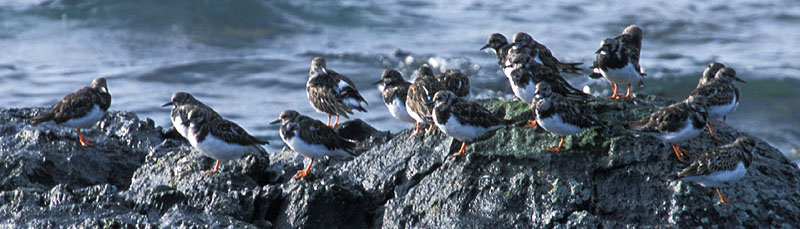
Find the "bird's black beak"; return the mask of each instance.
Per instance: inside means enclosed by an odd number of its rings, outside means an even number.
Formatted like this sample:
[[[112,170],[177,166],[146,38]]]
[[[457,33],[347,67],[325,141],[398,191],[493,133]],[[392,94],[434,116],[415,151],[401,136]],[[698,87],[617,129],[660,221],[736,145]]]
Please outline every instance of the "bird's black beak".
[[[377,81],[372,83],[372,85],[377,85],[384,82],[383,81],[382,79],[381,79]]]
[[[738,77],[734,76],[734,78],[733,76],[734,80],[744,83],[745,83],[747,82]]]
[[[172,106],[174,103],[173,102],[170,102],[163,104],[162,107]]]
[[[486,49],[491,47],[491,45],[487,43],[487,44],[480,48],[479,50],[482,51]]]
[[[600,52],[609,50],[611,49],[609,44],[605,44],[601,46],[595,53],[595,54],[599,54]]]
[[[281,119],[276,119],[278,120],[275,120],[269,123],[272,124],[277,124],[281,122]]]
[[[425,105],[429,107],[433,106],[434,104],[434,102],[432,101],[429,101],[425,102]]]

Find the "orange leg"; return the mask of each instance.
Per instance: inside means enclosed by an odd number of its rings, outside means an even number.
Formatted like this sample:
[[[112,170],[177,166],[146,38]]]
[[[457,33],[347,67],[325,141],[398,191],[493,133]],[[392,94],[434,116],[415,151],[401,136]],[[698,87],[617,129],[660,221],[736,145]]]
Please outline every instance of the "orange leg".
[[[530,120],[527,125],[524,126],[524,128],[535,128],[537,124],[537,122],[534,118],[534,120]]]
[[[618,98],[623,99],[630,99],[631,97],[630,98],[631,88],[631,84],[628,84],[626,94],[624,95],[619,95]]]
[[[461,146],[459,151],[455,154],[452,155],[453,158],[461,156],[465,154],[466,146],[466,142],[462,142],[462,146]]]
[[[431,123],[427,131],[427,132],[431,132],[434,131],[435,127],[435,124]]]
[[[421,133],[420,128],[420,123],[418,122],[417,121],[415,130],[412,135],[415,135]]]
[[[558,147],[552,147],[548,149],[548,151],[553,152],[559,152],[559,151],[562,147],[566,137],[565,135],[564,137],[562,137],[558,145],[556,146]]]
[[[308,168],[302,169],[304,170],[299,170],[298,169],[297,174],[295,177],[296,179],[300,179],[303,178],[309,174],[311,170],[314,161],[312,158],[311,161],[307,167]]]
[[[719,142],[720,141],[722,141],[717,137],[715,136],[713,131],[712,128],[708,122],[706,125],[713,139],[714,139]]]
[[[631,84],[628,84],[627,88],[626,97],[630,98],[631,94]]]
[[[609,82],[610,86],[611,84],[612,90],[612,95],[609,97],[607,98],[612,99],[617,99],[619,98],[617,94],[617,85],[610,81]]]
[[[339,120],[340,116],[338,115],[337,114],[336,119],[334,125],[333,124],[334,127],[338,125],[339,124]]]
[[[678,145],[674,144],[672,144],[672,147],[679,161],[683,162],[684,163],[688,163],[688,161],[686,159],[687,155],[687,152],[679,147]]]
[[[218,169],[220,164],[220,160],[217,160],[216,162],[213,170],[208,170],[204,172],[207,174],[212,174],[218,172]]]
[[[328,119],[327,124],[325,125],[330,126],[331,116],[330,114],[328,117]]]
[[[728,117],[724,116],[723,117],[722,128],[724,128],[725,127],[726,119]]]
[[[79,141],[82,146],[88,146],[90,147],[94,145],[92,140],[90,140],[84,137],[79,128],[76,128],[77,134],[78,132],[79,140]]]
[[[721,193],[720,189],[719,188],[715,188],[720,198],[720,202],[726,205],[729,204],[736,203],[736,202],[725,199]]]

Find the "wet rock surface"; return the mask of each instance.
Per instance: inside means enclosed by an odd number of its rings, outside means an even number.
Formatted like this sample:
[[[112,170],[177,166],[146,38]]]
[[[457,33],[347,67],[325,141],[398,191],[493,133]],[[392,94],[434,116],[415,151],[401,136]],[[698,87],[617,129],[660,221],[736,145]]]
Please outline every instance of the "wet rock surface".
[[[547,148],[558,143],[559,138],[539,128],[522,128],[521,124],[533,117],[526,104],[519,101],[481,101],[487,108],[519,123],[469,145],[465,156],[450,158],[461,144],[438,131],[412,136],[410,129],[397,133],[380,132],[359,120],[343,123],[336,132],[361,144],[358,157],[347,161],[323,160],[315,162],[311,174],[303,180],[294,179],[295,172],[307,165],[308,160],[286,148],[279,152],[260,152],[222,163],[219,173],[206,175],[214,161],[197,153],[184,141],[168,136],[149,119],[141,120],[132,113],[113,111],[93,127],[81,130],[97,143],[95,147],[80,147],[75,130],[50,124],[31,125],[26,119],[45,109],[35,108],[0,110],[0,175],[0,226],[5,227],[182,227],[287,228],[308,227],[403,228],[426,227],[491,227],[514,228],[549,227],[699,226],[800,227],[800,171],[773,147],[761,141],[747,175],[733,186],[721,189],[727,198],[738,203],[721,205],[714,190],[685,182],[668,182],[667,177],[686,166],[676,160],[671,148],[651,136],[622,128],[626,124],[672,102],[663,98],[641,95],[630,101],[589,100],[585,106],[609,124],[607,128],[596,128],[568,137],[561,152],[548,152]],[[727,126],[716,131],[723,142],[716,142],[706,133],[693,140],[680,144],[694,157],[745,134]]]

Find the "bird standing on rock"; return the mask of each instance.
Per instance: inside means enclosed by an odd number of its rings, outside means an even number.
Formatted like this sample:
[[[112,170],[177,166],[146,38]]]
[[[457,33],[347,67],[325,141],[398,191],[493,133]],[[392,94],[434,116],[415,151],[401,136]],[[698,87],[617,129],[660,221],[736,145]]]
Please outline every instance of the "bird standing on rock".
[[[532,60],[532,58],[529,54],[519,53],[521,54],[510,55],[512,59],[511,64],[512,71],[508,79],[513,92],[518,98],[527,103],[531,103],[535,93],[535,88],[537,83],[542,82],[549,84],[552,91],[570,99],[582,100],[591,96],[571,86],[559,73]]]
[[[724,198],[719,187],[726,187],[731,185],[744,177],[753,160],[753,155],[756,149],[756,142],[752,137],[744,136],[736,139],[733,143],[718,147],[706,153],[693,162],[669,180],[690,181],[695,182],[705,187],[711,187],[715,189],[720,198],[720,202],[727,205],[734,202]]]
[[[431,102],[436,92],[446,89],[443,85],[437,81],[430,67],[423,65],[418,69],[415,81],[410,85],[406,101],[406,106],[409,112],[409,115],[416,120],[417,124],[414,133],[415,134],[423,132],[420,128],[420,124],[430,124],[428,131],[432,131],[435,127],[432,117],[433,103]]]
[[[161,107],[173,106],[170,115],[173,126],[179,134],[185,138],[187,138],[187,130],[189,126],[188,117],[189,112],[194,109],[204,109],[208,110],[207,114],[211,116],[206,119],[215,118],[222,118],[222,116],[208,106],[198,100],[189,93],[183,92],[175,92],[172,96],[170,101]]]
[[[708,114],[706,110],[706,101],[701,97],[690,97],[689,99],[676,103],[652,113],[646,117],[629,124],[626,128],[651,133],[664,142],[670,143],[679,161],[686,163],[688,162],[686,158],[688,156],[686,151],[680,148],[676,143],[686,141],[696,137],[701,133],[706,124],[708,118]]]
[[[466,144],[493,131],[508,125],[510,122],[496,117],[486,109],[477,103],[460,98],[451,91],[443,90],[437,92],[434,97],[432,103],[434,104],[433,113],[433,119],[437,127],[447,135],[452,137],[462,142],[461,148],[453,157],[464,155],[466,148]]]
[[[56,104],[48,111],[43,114],[33,117],[30,120],[33,125],[44,122],[52,121],[56,124],[69,127],[74,128],[78,134],[79,141],[82,146],[93,146],[93,141],[88,139],[81,133],[80,129],[90,127],[103,118],[111,103],[111,96],[108,91],[106,79],[101,77],[94,78],[90,86],[82,88],[68,95]]]
[[[281,123],[280,130],[281,139],[294,151],[312,160],[305,169],[297,171],[296,179],[300,179],[306,177],[311,171],[314,160],[320,159],[326,156],[333,156],[349,158],[354,157],[353,150],[356,144],[341,137],[330,127],[317,120],[301,114],[293,110],[285,110],[280,115],[278,119],[270,123],[273,124]]]
[[[382,98],[390,113],[393,117],[401,121],[411,123],[416,123],[415,119],[410,116],[406,104],[406,100],[409,88],[411,84],[404,79],[400,72],[391,69],[387,69],[382,74],[381,79],[373,83],[373,85],[383,84],[381,89],[382,93]]]
[[[571,135],[582,131],[587,128],[595,126],[601,126],[604,124],[593,116],[585,112],[581,107],[557,93],[553,93],[550,85],[544,82],[536,83],[536,94],[530,107],[534,110],[535,116],[535,120],[530,121],[526,127],[535,127],[537,124],[549,132],[558,135],[562,136],[560,141],[556,147],[551,147],[548,151],[558,152],[562,147],[567,135]]]
[[[249,152],[262,152],[263,150],[259,145],[270,143],[267,141],[261,140],[251,135],[236,123],[220,117],[212,108],[189,104],[181,107],[189,111],[183,125],[187,125],[185,137],[194,148],[204,155],[212,158],[216,160],[213,170],[206,171],[206,174],[212,174],[219,171],[220,162],[223,160],[230,160],[238,158]]]
[[[723,127],[724,127],[727,114],[734,112],[738,107],[740,95],[740,90],[738,86],[736,86],[735,81],[746,83],[745,81],[736,76],[736,72],[733,68],[725,67],[718,70],[713,79],[695,90],[690,94],[690,98],[698,99],[701,98],[706,101],[706,108],[708,112],[709,120],[715,120],[721,117],[723,118]],[[708,129],[713,138],[719,140],[714,134],[710,124],[706,123]]]
[[[636,83],[642,83],[643,78],[646,74],[642,72],[639,61],[642,37],[643,32],[641,28],[635,25],[630,25],[624,29],[622,34],[614,38],[608,38],[602,41],[601,48],[596,51],[597,56],[592,68],[591,78],[598,78],[603,77],[608,80],[612,88],[612,94],[609,98],[615,99],[626,98],[631,98],[631,84]],[[627,91],[625,95],[617,95],[618,84],[627,84]]]
[[[355,109],[364,112],[368,112],[361,103],[368,104],[355,87],[355,84],[347,77],[327,68],[325,59],[321,57],[315,57],[312,61],[306,86],[307,96],[312,107],[318,112],[328,114],[328,121],[327,123],[330,127],[330,120],[332,115],[336,115],[336,120],[333,126],[338,125],[340,116],[344,116],[345,118],[349,118],[348,114],[353,114],[352,110]]]

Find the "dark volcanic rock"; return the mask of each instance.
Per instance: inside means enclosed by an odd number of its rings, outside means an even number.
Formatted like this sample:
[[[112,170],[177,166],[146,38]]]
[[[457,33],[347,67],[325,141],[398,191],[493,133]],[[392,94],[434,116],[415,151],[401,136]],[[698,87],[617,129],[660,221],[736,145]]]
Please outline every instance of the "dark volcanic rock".
[[[13,109],[0,111],[0,155],[3,159],[0,195],[0,225],[12,225],[30,227],[118,227],[122,226],[149,227],[172,227],[179,226],[252,228],[270,226],[266,214],[281,192],[279,187],[267,185],[269,160],[265,152],[250,155],[223,163],[219,173],[211,175],[203,173],[215,162],[192,151],[191,147],[178,140],[163,140],[161,128],[154,126],[152,120],[140,121],[134,114],[126,112],[111,112],[93,127],[82,130],[86,136],[96,141],[95,147],[81,147],[77,141],[77,135],[72,129],[53,125],[30,125],[27,118],[45,109]]]
[[[526,129],[515,126],[499,131],[488,139],[470,145],[465,156],[453,159],[448,156],[457,150],[460,143],[437,131],[423,136],[409,136],[410,131],[405,131],[383,144],[378,144],[351,161],[343,162],[330,161],[328,166],[317,164],[305,187],[284,189],[284,196],[319,196],[312,190],[324,190],[341,194],[324,194],[332,197],[364,195],[362,201],[349,204],[375,209],[370,213],[351,212],[343,213],[329,203],[306,202],[308,209],[324,209],[340,218],[322,225],[341,225],[341,218],[365,215],[363,224],[372,227],[404,228],[413,227],[484,227],[520,228],[543,227],[704,226],[728,226],[732,224],[753,227],[798,226],[799,171],[775,149],[762,142],[758,143],[758,151],[748,175],[732,187],[722,189],[728,198],[740,202],[728,206],[719,204],[714,191],[691,183],[681,182],[668,183],[667,177],[685,166],[675,159],[670,147],[651,136],[622,128],[626,124],[674,101],[650,96],[639,96],[633,101],[611,101],[603,99],[593,99],[587,102],[589,110],[608,122],[609,128],[594,128],[567,138],[565,149],[557,153],[547,152],[547,148],[556,144],[560,139],[539,129]],[[707,133],[682,145],[695,157],[716,146],[727,143],[744,134],[726,126],[718,131],[723,143],[714,142]],[[533,117],[526,104],[516,101],[481,101],[490,110],[505,110],[506,118],[522,122]],[[288,218],[325,218],[325,214],[301,213]],[[295,169],[300,169],[302,165],[298,160],[275,158],[276,163],[296,164]],[[320,182],[329,186],[344,185],[343,190],[316,188]],[[296,220],[286,226],[311,225],[308,221]],[[362,188],[344,184],[359,183]]]
[[[294,179],[295,172],[308,164],[303,157],[287,149],[269,154],[259,152],[223,163],[219,173],[208,175],[203,172],[211,167],[214,161],[197,153],[184,141],[163,137],[161,129],[126,112],[112,112],[93,128],[84,131],[99,144],[93,148],[79,147],[74,130],[50,125],[31,126],[25,119],[41,109],[15,109],[0,111],[0,154],[4,160],[0,173],[0,225],[13,227],[178,227],[291,228],[305,227],[396,228],[435,228],[628,227],[732,227],[800,227],[800,171],[779,152],[762,141],[758,143],[752,166],[744,178],[731,187],[721,189],[727,198],[739,202],[727,206],[719,203],[714,190],[685,182],[668,182],[667,177],[686,166],[676,160],[671,148],[650,135],[624,129],[624,125],[672,102],[666,99],[642,95],[631,101],[589,100],[585,106],[610,125],[605,128],[596,128],[568,137],[561,152],[553,153],[546,150],[560,139],[539,129],[526,129],[516,125],[498,131],[484,140],[469,145],[465,157],[450,158],[461,144],[438,131],[412,137],[409,129],[394,135],[376,130],[362,121],[345,122],[336,129],[338,133],[360,143],[359,156],[351,160],[323,160],[315,162],[311,175],[301,180]],[[694,157],[745,134],[726,127],[715,129],[722,142],[715,142],[707,133],[681,145]],[[521,123],[533,117],[522,101],[479,101],[494,112]]]
[[[95,147],[82,147],[78,142],[77,134],[74,129],[44,123],[37,125],[30,125],[29,118],[47,110],[44,109],[11,109],[0,112],[0,150],[3,163],[0,167],[0,190],[6,191],[21,187],[35,188],[45,190],[59,184],[63,184],[73,188],[77,188],[100,184],[111,184],[124,189],[129,186],[134,171],[140,167],[145,156],[151,149],[161,141],[160,128],[156,128],[152,120],[140,121],[132,112],[111,112],[93,127],[81,130],[85,135],[97,143]]]

